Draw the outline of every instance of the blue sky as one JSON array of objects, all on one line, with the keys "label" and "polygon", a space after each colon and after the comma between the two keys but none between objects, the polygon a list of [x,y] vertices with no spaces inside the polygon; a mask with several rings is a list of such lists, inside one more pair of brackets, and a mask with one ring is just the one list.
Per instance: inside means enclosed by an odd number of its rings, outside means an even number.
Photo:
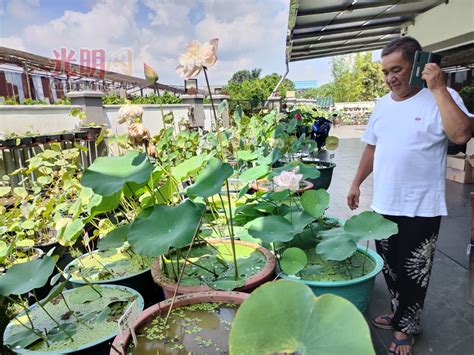
[{"label": "blue sky", "polygon": [[[0,45],[54,58],[53,50],[75,50],[75,58],[79,61],[79,53],[99,49],[106,50],[106,66],[116,60],[123,64],[125,58],[132,58],[132,66],[124,65],[109,66],[109,69],[143,77],[143,62],[149,64],[158,71],[162,83],[182,85],[182,80],[175,72],[178,57],[184,50],[188,42],[194,39],[204,42],[216,37],[219,38],[218,61],[210,71],[210,84],[225,84],[234,72],[242,69],[263,68],[262,75],[285,72],[284,55],[289,0],[78,0],[0,0]],[[320,85],[331,80],[330,58],[291,63],[289,78],[293,80],[317,80]]]}]

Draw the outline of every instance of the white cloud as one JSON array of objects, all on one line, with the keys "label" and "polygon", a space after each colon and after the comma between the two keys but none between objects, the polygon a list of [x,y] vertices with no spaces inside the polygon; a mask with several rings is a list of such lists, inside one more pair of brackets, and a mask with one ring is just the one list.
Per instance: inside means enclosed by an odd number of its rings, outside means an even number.
[{"label": "white cloud", "polygon": [[18,20],[27,21],[35,17],[35,13],[37,10],[40,4],[39,0],[17,0],[11,1],[11,0],[7,2],[6,10],[6,14]]},{"label": "white cloud", "polygon": [[0,38],[0,46],[11,48],[23,51],[25,51],[25,47],[23,42],[21,38],[16,36],[8,36],[10,37],[6,37]]},{"label": "white cloud", "polygon": [[[243,0],[236,2],[213,0],[164,0],[160,1],[146,0],[99,0],[87,11],[65,11],[63,15],[40,24],[21,26],[18,31],[19,35],[4,38],[2,43],[9,43],[11,47],[25,50],[37,54],[53,57],[53,49],[67,48],[77,50],[81,48],[96,49],[104,49],[109,53],[114,53],[126,47],[133,51],[134,75],[143,77],[143,61],[156,68],[160,76],[160,81],[167,83],[181,84],[182,80],[175,72],[178,57],[184,50],[189,41],[195,39],[205,41],[219,36],[218,63],[211,69],[210,80],[215,84],[225,84],[234,72],[242,69],[263,68],[265,74],[284,71],[284,53],[288,4],[287,0],[270,1],[266,0],[255,1]],[[37,0],[20,0],[17,6],[36,6]]]}]

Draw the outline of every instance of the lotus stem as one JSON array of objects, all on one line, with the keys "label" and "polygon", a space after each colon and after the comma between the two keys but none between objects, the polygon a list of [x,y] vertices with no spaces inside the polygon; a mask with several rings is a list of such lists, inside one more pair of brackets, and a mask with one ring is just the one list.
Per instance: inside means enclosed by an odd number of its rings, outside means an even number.
[{"label": "lotus stem", "polygon": [[229,204],[229,209],[230,229],[231,230],[230,237],[233,254],[234,268],[234,274],[235,280],[237,280],[239,275],[238,271],[238,267],[236,257],[235,243],[235,239],[233,227],[233,223],[232,208],[231,204],[230,195],[229,184],[228,179],[225,180],[226,184],[226,188],[227,196]]},{"label": "lotus stem", "polygon": [[362,275],[360,276],[364,276],[365,271],[365,267],[366,257],[368,251],[369,245],[369,241],[367,241],[366,244],[365,254],[363,260],[362,271]]},{"label": "lotus stem", "polygon": [[90,287],[91,287],[93,291],[94,291],[100,295],[101,298],[102,296],[102,294],[96,289],[95,288],[90,282],[90,281],[85,278],[86,277],[81,277],[84,282]]},{"label": "lotus stem", "polygon": [[[182,269],[178,278],[177,284],[171,301],[170,307],[165,318],[164,325],[165,328],[166,326],[173,307],[176,297],[178,289],[184,273],[185,265],[187,264],[184,264]],[[205,209],[203,209],[203,210],[200,217],[199,223],[198,223],[194,233],[193,237],[189,246],[187,252],[185,259],[185,262],[188,258],[190,253],[193,246],[194,241],[197,236],[203,218],[205,213]]]},{"label": "lotus stem", "polygon": [[74,311],[70,308],[62,292],[60,294],[63,300],[66,307],[71,313],[72,315],[79,323],[83,324],[86,328],[91,329],[93,329],[86,324],[86,323],[76,316]]},{"label": "lotus stem", "polygon": [[70,340],[72,342],[74,342],[74,340],[71,335],[67,332],[57,320],[53,317],[51,315],[46,309],[44,306],[42,306],[38,299],[34,290],[33,291],[34,297],[36,302],[38,305],[46,314],[58,327]]},{"label": "lotus stem", "polygon": [[221,150],[220,154],[223,161],[224,155],[224,148],[221,140],[220,133],[220,129],[217,115],[213,99],[209,82],[207,72],[207,68],[203,66],[203,69],[207,85],[212,108],[214,117],[215,118],[215,122],[217,137]]},{"label": "lotus stem", "polygon": [[351,278],[352,280],[353,278],[352,274],[346,262],[343,262],[343,263],[347,270]]}]

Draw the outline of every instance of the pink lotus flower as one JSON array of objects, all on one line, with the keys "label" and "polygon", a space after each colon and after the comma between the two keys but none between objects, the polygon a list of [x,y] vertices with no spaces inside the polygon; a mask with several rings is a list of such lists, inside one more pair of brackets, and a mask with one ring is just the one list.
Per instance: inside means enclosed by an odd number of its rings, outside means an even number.
[{"label": "pink lotus flower", "polygon": [[282,191],[287,189],[294,192],[298,190],[300,186],[299,186],[301,179],[302,181],[303,176],[302,174],[298,174],[294,171],[284,171],[277,176],[272,179],[277,186],[275,190],[276,191]]},{"label": "pink lotus flower", "polygon": [[298,114],[295,114],[294,118],[297,120],[301,120],[302,118],[301,114],[297,113]]},{"label": "pink lotus flower", "polygon": [[179,63],[181,64],[176,67],[177,73],[182,77],[188,79],[196,77],[204,67],[208,68],[212,66],[216,63],[217,59],[216,53],[218,45],[218,39],[214,38],[208,42],[202,44],[195,40],[190,42],[186,48],[185,52],[179,57]]}]

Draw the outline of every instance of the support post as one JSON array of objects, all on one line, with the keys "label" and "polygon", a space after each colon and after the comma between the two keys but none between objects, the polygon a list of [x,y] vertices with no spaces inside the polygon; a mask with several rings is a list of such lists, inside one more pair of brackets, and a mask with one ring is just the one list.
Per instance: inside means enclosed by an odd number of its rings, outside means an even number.
[{"label": "support post", "polygon": [[474,192],[471,192],[471,235],[469,247],[468,249],[469,253],[469,262],[468,275],[469,279],[468,286],[468,303],[474,306]]}]

